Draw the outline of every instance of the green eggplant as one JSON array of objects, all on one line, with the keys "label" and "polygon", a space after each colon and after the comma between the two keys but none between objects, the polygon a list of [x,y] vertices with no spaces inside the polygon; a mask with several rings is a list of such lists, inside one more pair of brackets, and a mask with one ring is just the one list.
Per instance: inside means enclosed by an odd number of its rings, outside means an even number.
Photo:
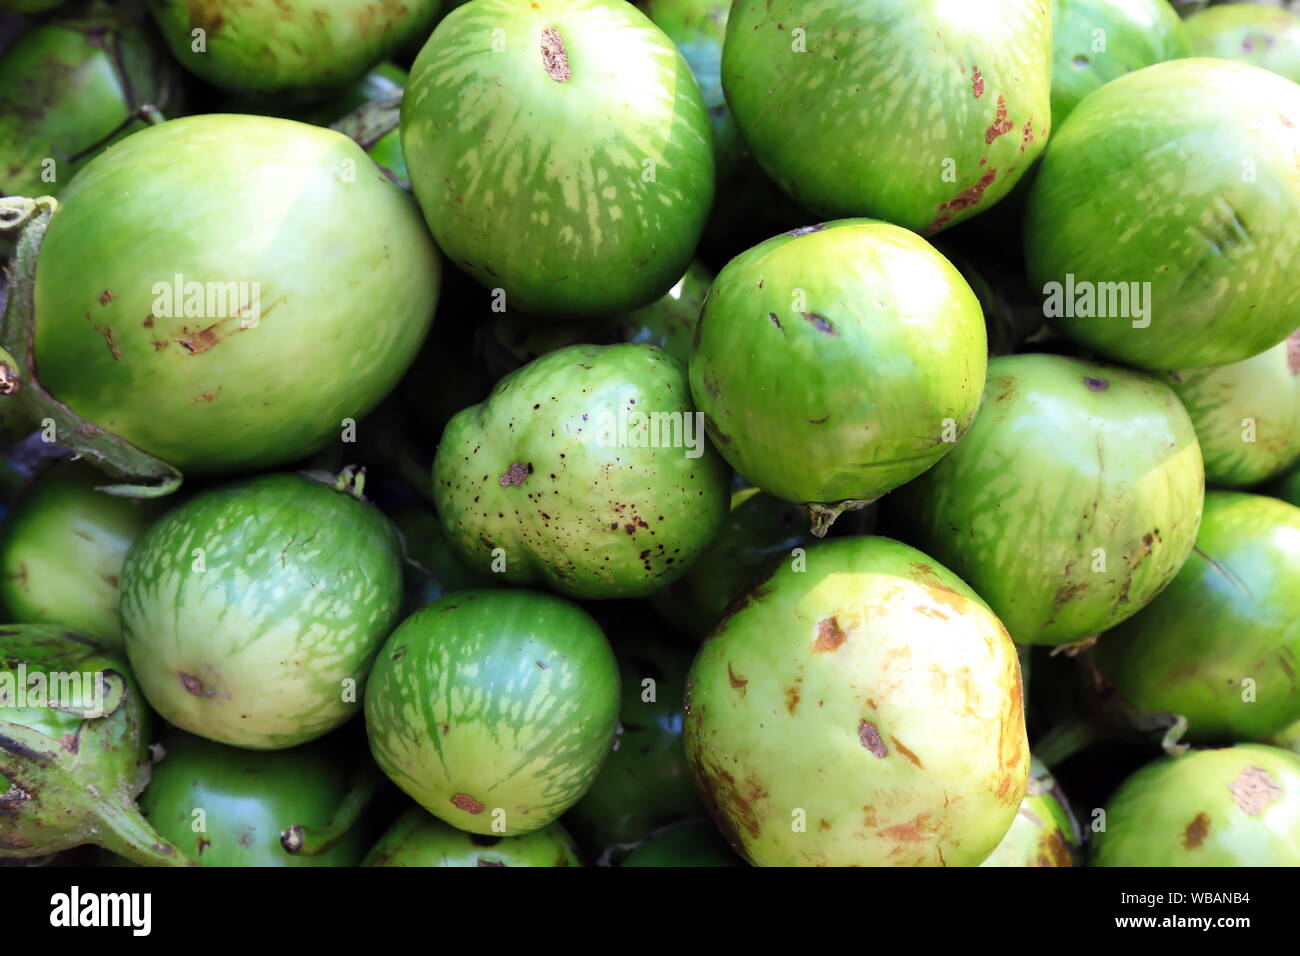
[{"label": "green eggplant", "polygon": [[149,778],[149,711],[123,658],[93,639],[58,627],[42,625],[0,626],[0,786],[0,858],[35,858],[91,842],[141,864],[164,866],[186,865],[191,862],[182,851],[152,828],[134,802]]},{"label": "green eggplant", "polygon": [[509,837],[466,832],[450,826],[419,807],[414,807],[400,817],[368,853],[362,865],[368,867],[566,867],[582,865],[572,839],[559,824],[555,823],[523,835]]}]

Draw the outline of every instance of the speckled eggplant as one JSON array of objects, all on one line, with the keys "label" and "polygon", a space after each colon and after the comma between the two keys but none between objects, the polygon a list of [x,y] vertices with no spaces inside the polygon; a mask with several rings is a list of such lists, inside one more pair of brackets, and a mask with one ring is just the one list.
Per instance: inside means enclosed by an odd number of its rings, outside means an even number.
[{"label": "speckled eggplant", "polygon": [[688,679],[685,738],[688,758],[714,818],[734,848],[754,864],[768,866],[977,865],[989,856],[1010,828],[1026,790],[1029,765],[1019,665],[1014,645],[994,614],[957,576],[909,546],[883,537],[852,537],[821,542],[809,549],[803,566],[785,565],[741,599],[700,650]]},{"label": "speckled eggplant", "polygon": [[123,568],[119,609],[127,651],[149,703],[172,724],[215,741],[253,749],[284,749],[320,736],[355,715],[371,661],[397,621],[402,594],[402,564],[397,534],[383,514],[349,494],[298,475],[274,474],[225,485],[199,495],[169,513],[134,542]]},{"label": "speckled eggplant", "polygon": [[[712,539],[726,517],[729,475],[699,428],[682,364],[652,345],[627,344],[608,346],[579,345],[551,352],[501,380],[485,402],[459,412],[446,427],[433,466],[433,491],[449,540],[472,569],[497,572],[503,581],[518,585],[545,585],[570,596],[590,598],[643,597],[681,576]],[[699,458],[687,447],[671,445],[681,435],[698,442]],[[634,413],[675,415],[636,424]],[[661,447],[632,447],[632,441],[658,441]],[[617,427],[624,413],[630,426],[624,436]],[[682,429],[669,433],[671,422],[682,422]]]},{"label": "speckled eggplant", "polygon": [[536,831],[553,822],[587,791],[611,749],[618,720],[620,679],[614,656],[597,622],[575,605],[554,595],[520,590],[478,590],[450,594],[405,620],[382,648],[366,690],[364,715],[372,753],[381,770],[427,811],[463,831],[498,836],[515,836]]},{"label": "speckled eggplant", "polygon": [[1047,0],[983,0],[978,5],[947,0],[735,0],[730,13],[721,69],[727,101],[755,158],[794,199],[825,217],[871,216],[929,235],[977,214],[1006,195],[1039,154],[1050,133],[1051,19]]},{"label": "speckled eggplant", "polygon": [[1189,720],[1187,740],[1217,742],[1266,739],[1300,718],[1300,619],[1296,603],[1300,590],[1300,508],[1266,496],[1214,490],[1206,495],[1205,511],[1195,549],[1174,580],[1146,610],[1102,636],[1094,652],[1102,674],[1125,700],[1141,708],[1180,714]]},{"label": "speckled eggplant", "polygon": [[1105,828],[1092,836],[1091,865],[1109,867],[1300,867],[1300,756],[1275,748],[1257,745],[1239,745],[1231,748],[1190,751],[1180,756],[1160,759],[1140,770],[1121,785],[1105,806]]},{"label": "speckled eggplant", "polygon": [[900,513],[909,529],[909,539],[961,575],[992,607],[1018,643],[1065,644],[1092,637],[1141,610],[1170,582],[1192,550],[1201,513],[1205,475],[1193,425],[1172,390],[1153,377],[1117,367],[1057,356],[1028,354],[995,358],[990,364],[984,404],[973,428],[949,456],[899,494]]}]

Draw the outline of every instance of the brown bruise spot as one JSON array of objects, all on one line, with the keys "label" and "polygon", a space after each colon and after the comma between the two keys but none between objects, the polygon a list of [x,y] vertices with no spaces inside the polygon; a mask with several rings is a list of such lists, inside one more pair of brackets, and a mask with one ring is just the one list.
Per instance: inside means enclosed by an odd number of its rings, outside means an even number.
[{"label": "brown bruise spot", "polygon": [[1099,393],[1108,390],[1110,384],[1108,380],[1094,377],[1083,377],[1083,384],[1091,391]]},{"label": "brown bruise spot", "polygon": [[542,31],[540,45],[543,66],[548,75],[557,82],[567,82],[571,76],[571,71],[564,43],[557,30],[553,27],[547,27]]},{"label": "brown bruise spot", "polygon": [[1195,849],[1202,845],[1209,831],[1211,822],[1209,816],[1204,812],[1200,812],[1188,824],[1183,834],[1182,843],[1185,849]]},{"label": "brown bruise spot", "polygon": [[476,867],[507,867],[506,863],[498,861],[491,861],[478,858],[476,861]]},{"label": "brown bruise spot", "polygon": [[999,95],[997,102],[997,109],[995,121],[985,132],[986,145],[991,144],[1000,136],[1011,131],[1015,126],[1008,118],[1008,113],[1005,96]]},{"label": "brown bruise spot", "polygon": [[181,672],[178,675],[183,686],[187,692],[196,697],[212,697],[216,695],[216,691],[206,687],[202,680],[192,675]]},{"label": "brown bruise spot", "polygon": [[885,828],[879,831],[881,835],[898,843],[912,843],[924,841],[932,828],[926,826],[929,814],[921,814],[906,822]]},{"label": "brown bruise spot", "polygon": [[1029,144],[1035,142],[1035,137],[1032,128],[1032,119],[1027,121],[1023,131],[1023,136],[1020,148],[1020,152],[1024,152]]},{"label": "brown bruise spot", "polygon": [[976,184],[964,190],[952,199],[944,202],[939,205],[936,219],[922,231],[929,233],[939,230],[949,222],[955,214],[975,206],[981,201],[983,192],[995,181],[997,169],[990,169]]},{"label": "brown bruise spot", "polygon": [[1080,583],[1067,583],[1060,586],[1057,590],[1053,598],[1052,605],[1054,609],[1058,609],[1067,605],[1087,590],[1087,585]]},{"label": "brown bruise spot", "polygon": [[481,803],[470,795],[462,793],[458,793],[450,798],[450,802],[456,807],[462,811],[474,815],[481,814],[485,809],[485,805]]},{"label": "brown bruise spot", "polygon": [[513,462],[499,478],[499,487],[517,487],[521,486],[532,470],[531,466],[518,462]]},{"label": "brown bruise spot", "polygon": [[727,665],[728,678],[730,686],[744,696],[747,690],[748,679],[736,674],[730,662]]},{"label": "brown bruise spot", "polygon": [[213,401],[217,396],[218,392],[208,392],[202,394],[191,400],[191,403],[207,403]]},{"label": "brown bruise spot", "polygon": [[888,750],[875,724],[863,719],[859,724],[858,735],[861,745],[876,757],[882,759],[888,756]]},{"label": "brown bruise spot", "polygon": [[919,769],[924,770],[924,766],[915,753],[905,746],[895,737],[891,736],[890,739],[896,750]]},{"label": "brown bruise spot", "polygon": [[813,326],[817,331],[830,336],[838,336],[838,332],[827,318],[816,313],[803,313],[804,320]]},{"label": "brown bruise spot", "polygon": [[1070,849],[1063,836],[1059,830],[1054,830],[1040,843],[1040,850],[1034,864],[1039,867],[1073,867],[1074,861]]},{"label": "brown bruise spot", "polygon": [[737,825],[747,833],[751,839],[757,839],[761,831],[760,805],[767,799],[767,792],[757,780],[752,777],[739,785],[731,773],[715,766],[708,769],[706,778],[713,784],[705,796],[712,805],[714,819],[720,823],[720,828],[733,846],[737,848],[739,841],[733,838],[736,832],[733,825]]},{"label": "brown bruise spot", "polygon": [[786,689],[785,693],[787,704],[787,710],[790,715],[794,716],[801,698],[801,692],[798,685],[802,679],[797,678],[794,684]]},{"label": "brown bruise spot", "polygon": [[785,332],[778,316],[774,312],[769,312],[769,318],[779,331]]},{"label": "brown bruise spot", "polygon": [[113,331],[111,327],[107,327],[103,329],[103,337],[115,361],[121,361],[122,356],[115,344]]},{"label": "brown bruise spot", "polygon": [[154,315],[151,313],[145,317],[142,324],[144,328],[153,328],[155,319]]},{"label": "brown bruise spot", "polygon": [[814,643],[814,652],[827,652],[836,650],[846,641],[846,635],[839,625],[837,618],[833,616],[818,621],[817,636]]},{"label": "brown bruise spot", "polygon": [[978,66],[972,66],[972,86],[975,99],[980,99],[985,90],[985,84],[982,75]]},{"label": "brown bruise spot", "polygon": [[101,306],[107,306],[114,298],[110,290],[104,289],[98,300]]},{"label": "brown bruise spot", "polygon": [[1243,769],[1239,775],[1228,786],[1235,802],[1242,811],[1251,816],[1258,816],[1282,797],[1282,790],[1265,769],[1252,765]]}]

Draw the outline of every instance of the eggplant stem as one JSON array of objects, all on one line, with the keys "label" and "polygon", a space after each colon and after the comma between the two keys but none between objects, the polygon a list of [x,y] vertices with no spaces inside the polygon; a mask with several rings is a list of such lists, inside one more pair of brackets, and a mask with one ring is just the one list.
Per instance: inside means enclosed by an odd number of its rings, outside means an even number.
[{"label": "eggplant stem", "polygon": [[299,824],[293,824],[281,832],[280,841],[283,848],[288,854],[309,857],[321,855],[331,849],[354,828],[366,808],[378,792],[382,782],[380,775],[371,768],[366,768],[350,789],[328,824],[319,828],[309,828]]}]

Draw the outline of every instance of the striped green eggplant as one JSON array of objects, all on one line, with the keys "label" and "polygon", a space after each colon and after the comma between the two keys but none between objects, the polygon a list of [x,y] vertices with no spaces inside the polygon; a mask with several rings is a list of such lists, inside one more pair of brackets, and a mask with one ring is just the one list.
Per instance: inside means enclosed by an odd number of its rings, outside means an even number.
[{"label": "striped green eggplant", "polygon": [[509,308],[564,319],[585,319],[619,314],[648,304],[669,289],[687,269],[712,202],[714,182],[713,144],[706,109],[688,65],[667,35],[625,0],[476,0],[451,12],[438,26],[413,65],[402,104],[401,142],[413,187],[434,236],[451,260],[489,289],[502,289]]},{"label": "striped green eggplant", "polygon": [[587,613],[561,597],[521,590],[473,590],[453,593],[412,615],[394,632],[377,659],[365,696],[366,726],[373,755],[382,770],[428,812],[459,829],[478,834],[509,837],[532,833],[553,822],[587,792],[610,751],[619,717],[619,674],[613,653],[601,629]]},{"label": "striped green eggplant", "polygon": [[123,567],[119,608],[127,651],[149,703],[172,724],[211,740],[253,749],[283,749],[319,737],[359,711],[362,688],[374,656],[398,620],[402,595],[402,565],[398,536],[389,521],[370,505],[356,499],[356,487],[332,486],[294,474],[273,474],[217,487],[172,510],[134,542]]}]

